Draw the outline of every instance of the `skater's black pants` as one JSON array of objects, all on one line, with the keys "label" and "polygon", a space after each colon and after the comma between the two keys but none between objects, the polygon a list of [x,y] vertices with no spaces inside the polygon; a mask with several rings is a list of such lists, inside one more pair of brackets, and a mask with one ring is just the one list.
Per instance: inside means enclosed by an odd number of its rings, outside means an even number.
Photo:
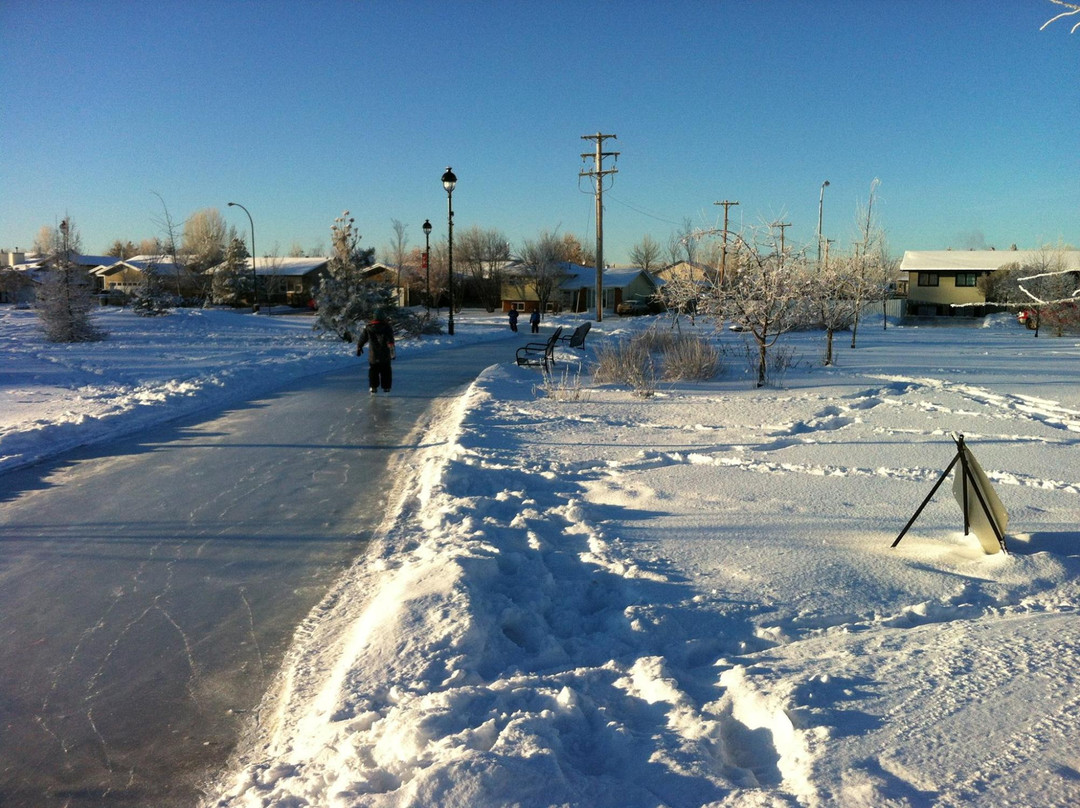
[{"label": "skater's black pants", "polygon": [[374,390],[381,386],[384,391],[390,391],[392,384],[392,371],[391,364],[388,360],[387,362],[381,362],[371,363],[369,369],[369,387]]}]

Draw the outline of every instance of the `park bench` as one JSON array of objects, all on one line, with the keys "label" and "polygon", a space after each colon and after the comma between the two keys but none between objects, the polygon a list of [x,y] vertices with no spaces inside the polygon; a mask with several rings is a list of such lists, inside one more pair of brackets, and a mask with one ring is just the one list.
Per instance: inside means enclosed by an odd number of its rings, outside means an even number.
[{"label": "park bench", "polygon": [[558,327],[545,343],[529,343],[517,349],[516,356],[516,361],[519,366],[538,366],[547,372],[554,363],[554,349],[562,334],[562,327]]},{"label": "park bench", "polygon": [[575,328],[573,332],[569,335],[560,336],[560,341],[567,342],[569,347],[584,350],[585,343],[585,339],[591,327],[591,321],[586,321]]}]

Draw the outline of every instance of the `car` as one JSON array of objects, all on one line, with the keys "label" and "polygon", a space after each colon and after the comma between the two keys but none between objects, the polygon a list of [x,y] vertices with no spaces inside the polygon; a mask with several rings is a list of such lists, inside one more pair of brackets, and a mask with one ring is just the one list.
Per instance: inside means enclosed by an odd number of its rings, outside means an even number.
[{"label": "car", "polygon": [[1018,322],[1030,330],[1036,329],[1038,324],[1038,314],[1034,309],[1026,308],[1019,311],[1017,317]]},{"label": "car", "polygon": [[621,316],[635,316],[644,315],[650,313],[650,307],[646,302],[638,300],[631,300],[620,303],[616,308],[616,313]]}]

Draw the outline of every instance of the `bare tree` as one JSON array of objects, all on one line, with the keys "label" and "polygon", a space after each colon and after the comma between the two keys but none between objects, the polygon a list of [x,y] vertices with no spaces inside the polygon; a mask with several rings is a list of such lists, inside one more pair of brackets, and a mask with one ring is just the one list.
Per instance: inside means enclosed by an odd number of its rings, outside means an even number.
[{"label": "bare tree", "polygon": [[661,259],[661,247],[648,235],[644,235],[642,241],[632,247],[629,254],[631,263],[648,273],[656,270],[659,266]]},{"label": "bare tree", "polygon": [[692,219],[688,217],[683,220],[681,229],[672,233],[669,240],[668,249],[671,265],[684,261],[694,263],[700,237],[699,232],[693,225]]},{"label": "bare tree", "polygon": [[503,233],[495,229],[481,229],[475,225],[454,239],[455,262],[467,273],[475,293],[487,311],[492,312],[502,304],[502,287],[505,276],[505,267],[511,256],[510,245]]},{"label": "bare tree", "polygon": [[[392,226],[394,237],[390,247],[390,253],[391,259],[396,269],[396,285],[399,290],[403,288],[403,271],[407,282],[409,274],[407,265],[409,258],[407,226],[399,220],[392,218]],[[407,300],[403,303],[408,304]]]},{"label": "bare tree", "polygon": [[520,263],[518,280],[519,287],[532,286],[537,296],[539,309],[542,313],[547,310],[562,277],[562,265],[565,260],[566,243],[555,234],[545,230],[534,240],[526,240],[517,256]]},{"label": "bare tree", "polygon": [[170,258],[175,271],[175,293],[178,299],[182,297],[181,277],[186,265],[180,249],[181,242],[179,229],[172,217],[161,193],[151,192],[160,200],[163,210],[163,217],[156,222],[161,229],[162,234],[158,241],[160,249],[156,256],[164,263],[164,258]]},{"label": "bare tree", "polygon": [[860,237],[856,244],[850,279],[850,292],[855,302],[855,313],[851,328],[852,335],[851,347],[855,349],[860,315],[867,302],[884,296],[890,281],[890,269],[895,265],[889,256],[884,230],[880,227],[873,210],[879,179],[875,178],[871,184],[867,205],[858,211],[856,216]]},{"label": "bare tree", "polygon": [[87,271],[77,264],[81,242],[76,226],[66,217],[47,237],[41,231],[42,246],[50,247],[48,266],[36,296],[35,307],[47,339],[52,342],[68,343],[101,340],[104,334],[92,324],[90,313],[94,303],[93,293],[94,285]]}]

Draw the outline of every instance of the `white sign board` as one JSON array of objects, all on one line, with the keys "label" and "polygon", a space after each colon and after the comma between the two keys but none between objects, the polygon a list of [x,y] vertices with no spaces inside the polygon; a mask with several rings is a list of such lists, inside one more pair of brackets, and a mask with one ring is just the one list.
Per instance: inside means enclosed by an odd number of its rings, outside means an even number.
[{"label": "white sign board", "polygon": [[[991,554],[1001,551],[1001,544],[976,492],[977,487],[1002,537],[1004,537],[1008,522],[1008,513],[997,495],[985,473],[968,448],[964,445],[963,450],[968,471],[967,480],[967,522],[986,553]],[[955,466],[953,489],[955,497],[963,509],[965,500],[963,462]]]}]

